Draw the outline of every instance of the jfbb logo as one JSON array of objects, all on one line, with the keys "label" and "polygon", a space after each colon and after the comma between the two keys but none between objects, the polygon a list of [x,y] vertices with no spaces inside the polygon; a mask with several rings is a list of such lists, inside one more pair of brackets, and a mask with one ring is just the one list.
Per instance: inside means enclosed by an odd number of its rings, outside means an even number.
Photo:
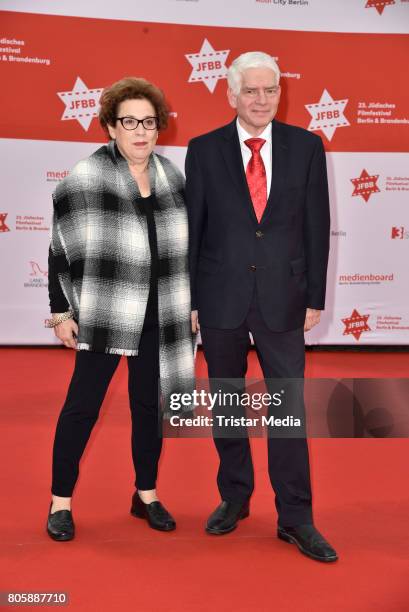
[{"label": "jfbb logo", "polygon": [[342,320],[345,326],[345,331],[344,329],[343,335],[352,335],[359,342],[362,333],[372,331],[367,322],[370,315],[361,315],[355,308],[352,312],[351,316],[343,319]]},{"label": "jfbb logo", "polygon": [[365,8],[375,8],[380,16],[383,12],[385,7],[386,6],[395,4],[395,0],[367,0],[367,4],[366,2]]},{"label": "jfbb logo", "polygon": [[409,239],[409,230],[404,230],[406,229],[402,226],[398,227],[393,226],[391,232],[391,239]]},{"label": "jfbb logo", "polygon": [[187,54],[185,56],[193,68],[188,81],[189,83],[193,82],[202,81],[209,91],[213,93],[219,79],[227,79],[227,70],[225,63],[230,50],[216,51],[205,38],[199,53],[193,54]]},{"label": "jfbb logo", "polygon": [[380,190],[377,185],[377,180],[379,179],[379,175],[369,175],[365,168],[363,169],[360,176],[356,178],[350,179],[354,186],[354,190],[351,196],[360,196],[367,202],[372,194],[380,192]]},{"label": "jfbb logo", "polygon": [[0,232],[6,232],[10,231],[9,227],[7,226],[5,222],[8,215],[8,213],[0,213]]},{"label": "jfbb logo", "polygon": [[98,116],[99,108],[99,101],[103,88],[93,89],[89,89],[78,76],[74,86],[71,91],[60,92],[56,93],[66,106],[61,119],[62,121],[71,120],[77,120],[86,132],[88,130],[93,118]]},{"label": "jfbb logo", "polygon": [[334,100],[325,88],[318,103],[304,105],[312,117],[307,129],[311,131],[316,131],[321,130],[330,142],[337,128],[350,126],[350,122],[345,118],[344,111],[349,99],[338,100]]}]

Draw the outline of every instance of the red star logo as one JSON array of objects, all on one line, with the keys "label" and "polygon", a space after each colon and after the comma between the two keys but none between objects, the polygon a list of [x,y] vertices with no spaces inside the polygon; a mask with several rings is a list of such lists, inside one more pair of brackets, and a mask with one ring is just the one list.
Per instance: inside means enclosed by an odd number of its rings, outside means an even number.
[{"label": "red star logo", "polygon": [[353,335],[355,339],[359,341],[360,337],[362,333],[367,331],[371,331],[371,329],[367,323],[370,315],[360,315],[358,311],[354,309],[350,317],[342,319],[342,321],[345,325],[345,329],[342,335]]},{"label": "red star logo", "polygon": [[379,15],[382,15],[385,6],[395,4],[395,0],[368,0],[365,6],[365,8],[376,8],[377,11]]},{"label": "red star logo", "polygon": [[354,190],[351,196],[361,196],[367,203],[371,194],[381,191],[376,185],[379,175],[369,175],[365,169],[361,173],[360,177],[352,179],[350,179],[354,186]]},{"label": "red star logo", "polygon": [[8,213],[0,213],[0,232],[6,232],[10,231],[9,227],[6,225],[5,221],[7,217]]}]

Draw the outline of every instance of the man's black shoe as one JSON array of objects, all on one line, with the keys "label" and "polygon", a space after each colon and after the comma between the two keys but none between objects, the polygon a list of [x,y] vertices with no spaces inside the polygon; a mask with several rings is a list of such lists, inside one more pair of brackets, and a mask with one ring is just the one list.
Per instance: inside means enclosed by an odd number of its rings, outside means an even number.
[{"label": "man's black shoe", "polygon": [[249,516],[249,500],[243,503],[222,501],[220,505],[216,509],[210,516],[206,525],[206,531],[211,534],[220,535],[228,533],[234,530],[237,526],[238,521]]},{"label": "man's black shoe", "polygon": [[135,517],[146,519],[151,528],[162,531],[173,531],[176,527],[175,520],[159,501],[156,501],[146,504],[142,501],[137,491],[133,495],[130,513]]},{"label": "man's black shoe", "polygon": [[52,503],[51,502],[47,523],[47,533],[54,541],[68,541],[73,539],[75,534],[75,527],[72,516],[72,512],[68,510],[63,510],[57,511],[51,514]]},{"label": "man's black shoe", "polygon": [[313,559],[324,562],[332,562],[337,561],[338,557],[336,552],[314,526],[309,524],[292,527],[284,527],[278,526],[277,537],[287,542],[296,544],[301,552]]}]

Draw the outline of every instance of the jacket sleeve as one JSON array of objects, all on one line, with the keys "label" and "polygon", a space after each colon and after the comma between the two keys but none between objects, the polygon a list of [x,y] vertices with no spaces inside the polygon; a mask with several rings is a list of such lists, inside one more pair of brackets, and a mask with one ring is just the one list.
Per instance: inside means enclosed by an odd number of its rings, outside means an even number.
[{"label": "jacket sleeve", "polygon": [[328,184],[325,153],[321,138],[317,138],[312,157],[307,188],[304,224],[304,236],[307,265],[307,307],[319,310],[323,310],[325,306],[326,281],[330,239],[330,214]]},{"label": "jacket sleeve", "polygon": [[67,259],[63,248],[58,230],[58,225],[56,205],[56,201],[53,194],[53,206],[54,204],[52,227],[51,238],[48,257],[48,286],[50,309],[51,313],[61,313],[66,312],[70,309],[70,305],[65,296],[59,280],[59,274],[69,275],[69,263]]},{"label": "jacket sleeve", "polygon": [[192,311],[197,309],[197,289],[196,285],[197,265],[206,216],[204,188],[202,173],[193,144],[189,143],[186,157],[185,166],[186,180],[185,193],[189,224],[189,265],[191,288]]}]

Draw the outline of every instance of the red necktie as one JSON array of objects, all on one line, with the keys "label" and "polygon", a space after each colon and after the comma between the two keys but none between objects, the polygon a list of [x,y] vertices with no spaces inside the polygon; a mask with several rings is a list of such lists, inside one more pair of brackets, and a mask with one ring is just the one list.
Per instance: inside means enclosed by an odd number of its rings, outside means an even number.
[{"label": "red necktie", "polygon": [[251,138],[244,141],[251,151],[252,152],[252,156],[246,168],[246,176],[257,220],[260,221],[267,203],[267,184],[265,167],[261,156],[260,151],[266,140],[259,138]]}]

